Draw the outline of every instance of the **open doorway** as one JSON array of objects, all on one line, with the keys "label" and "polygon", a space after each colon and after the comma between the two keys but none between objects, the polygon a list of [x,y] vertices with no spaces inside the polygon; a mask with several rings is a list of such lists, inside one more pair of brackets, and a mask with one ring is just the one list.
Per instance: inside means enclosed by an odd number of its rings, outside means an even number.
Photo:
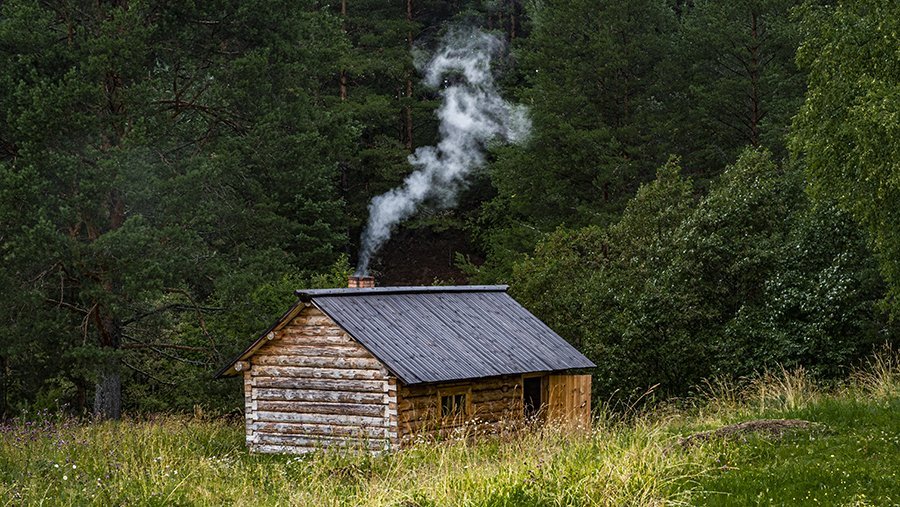
[{"label": "open doorway", "polygon": [[542,415],[542,409],[545,401],[543,398],[543,376],[533,376],[523,378],[523,391],[524,413],[525,418],[528,422],[534,420]]}]

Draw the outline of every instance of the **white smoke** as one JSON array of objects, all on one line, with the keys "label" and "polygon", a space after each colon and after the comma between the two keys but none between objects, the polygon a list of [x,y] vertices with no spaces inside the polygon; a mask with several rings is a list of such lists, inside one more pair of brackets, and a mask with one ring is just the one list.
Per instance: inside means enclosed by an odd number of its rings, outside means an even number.
[{"label": "white smoke", "polygon": [[509,104],[501,97],[494,83],[490,67],[492,58],[500,54],[504,48],[503,40],[479,30],[457,31],[449,32],[442,41],[441,46],[426,64],[418,68],[424,75],[424,83],[435,88],[444,83],[446,74],[460,74],[465,80],[456,80],[441,91],[442,103],[437,112],[440,123],[440,142],[435,146],[418,148],[408,159],[415,170],[407,176],[402,185],[372,199],[369,205],[369,221],[362,234],[360,254],[357,275],[365,275],[373,256],[389,238],[394,228],[415,213],[420,204],[427,200],[445,208],[455,205],[458,192],[466,185],[466,176],[485,163],[484,148],[486,143],[497,138],[517,144],[527,138],[531,126],[526,107]]}]

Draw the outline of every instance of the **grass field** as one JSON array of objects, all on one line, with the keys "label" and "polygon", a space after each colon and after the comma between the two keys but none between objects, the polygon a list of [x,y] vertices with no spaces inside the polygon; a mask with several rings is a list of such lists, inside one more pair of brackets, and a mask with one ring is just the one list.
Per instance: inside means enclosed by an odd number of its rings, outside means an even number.
[{"label": "grass field", "polygon": [[[182,416],[166,416],[89,425],[50,416],[31,422],[16,421],[3,427],[0,443],[0,497],[3,505],[271,505],[456,506],[723,505],[900,505],[900,371],[895,355],[883,355],[844,385],[824,391],[811,383],[802,371],[769,374],[741,387],[714,381],[697,397],[625,419],[601,415],[590,434],[575,435],[549,429],[531,431],[506,442],[495,439],[424,443],[403,452],[379,456],[321,453],[304,457],[251,455],[245,452],[241,422]],[[682,436],[732,423],[759,418],[797,418],[817,423],[810,429],[793,430],[779,437],[750,434],[728,439],[712,439],[685,447],[679,443]]]}]

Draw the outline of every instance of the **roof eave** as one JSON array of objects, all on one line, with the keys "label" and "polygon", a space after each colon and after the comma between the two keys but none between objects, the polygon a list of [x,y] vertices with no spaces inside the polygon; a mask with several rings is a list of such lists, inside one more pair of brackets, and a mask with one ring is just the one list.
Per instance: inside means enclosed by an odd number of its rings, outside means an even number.
[{"label": "roof eave", "polygon": [[596,368],[596,365],[592,366],[581,366],[569,368],[550,370],[521,371],[517,372],[501,373],[485,376],[458,378],[443,379],[437,380],[421,380],[409,382],[402,382],[408,386],[413,386],[436,385],[448,383],[468,382],[502,377],[526,375],[539,374],[563,374],[583,370],[590,370]]}]

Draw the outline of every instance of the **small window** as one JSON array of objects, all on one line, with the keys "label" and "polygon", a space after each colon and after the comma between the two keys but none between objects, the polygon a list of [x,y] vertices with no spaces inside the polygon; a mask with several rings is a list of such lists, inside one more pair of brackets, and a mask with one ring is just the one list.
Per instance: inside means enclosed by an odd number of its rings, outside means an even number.
[{"label": "small window", "polygon": [[441,413],[443,417],[451,417],[464,415],[466,412],[466,394],[463,393],[459,394],[441,395]]},{"label": "small window", "polygon": [[437,394],[437,400],[439,408],[439,416],[447,422],[452,421],[460,421],[464,420],[470,416],[471,406],[471,386],[459,386],[440,389]]}]

